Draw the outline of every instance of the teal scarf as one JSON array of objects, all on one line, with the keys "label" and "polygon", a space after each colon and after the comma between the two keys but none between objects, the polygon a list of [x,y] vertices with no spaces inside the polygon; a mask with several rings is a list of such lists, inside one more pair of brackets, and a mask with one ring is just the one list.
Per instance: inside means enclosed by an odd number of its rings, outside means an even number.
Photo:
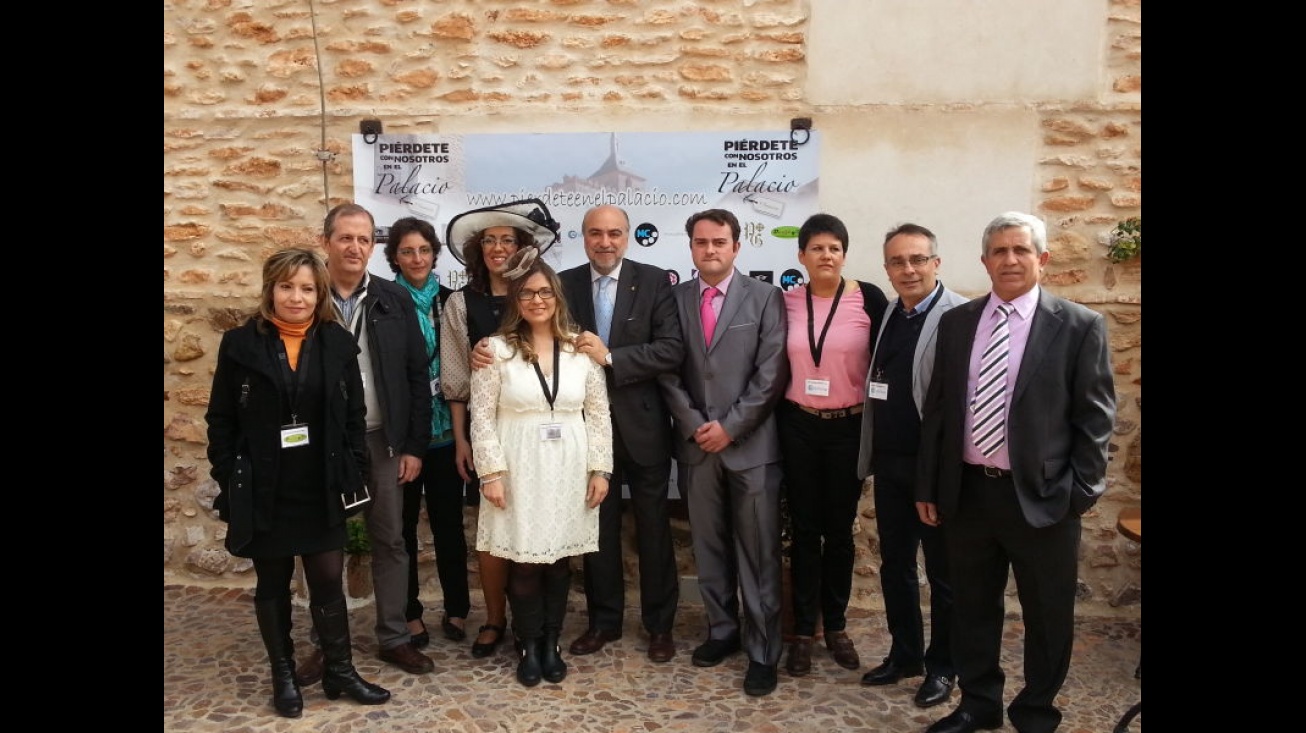
[{"label": "teal scarf", "polygon": [[[439,284],[433,272],[427,279],[425,286],[419,289],[410,284],[401,273],[397,275],[395,281],[407,290],[413,299],[419,316],[419,323],[426,343],[428,358],[428,376],[433,386],[437,386],[440,374],[439,335],[432,317],[439,292]],[[441,392],[436,388],[432,400],[432,415],[430,448],[448,445],[452,440],[452,422],[449,408]]]}]

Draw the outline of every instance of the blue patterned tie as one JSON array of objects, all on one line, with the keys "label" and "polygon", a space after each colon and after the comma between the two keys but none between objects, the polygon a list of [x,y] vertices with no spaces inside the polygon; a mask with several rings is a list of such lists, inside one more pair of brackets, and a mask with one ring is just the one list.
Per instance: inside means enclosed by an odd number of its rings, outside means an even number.
[{"label": "blue patterned tie", "polygon": [[599,337],[608,346],[613,312],[613,299],[610,287],[613,282],[613,277],[605,275],[599,278],[597,294],[595,300],[596,323]]}]

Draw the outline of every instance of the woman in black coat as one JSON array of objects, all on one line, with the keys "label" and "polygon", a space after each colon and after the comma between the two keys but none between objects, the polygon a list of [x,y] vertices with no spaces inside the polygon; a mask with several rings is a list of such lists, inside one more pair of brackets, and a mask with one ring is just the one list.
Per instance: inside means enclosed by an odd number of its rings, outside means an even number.
[{"label": "woman in black coat", "polygon": [[260,309],[245,324],[224,334],[219,350],[207,414],[210,474],[222,489],[214,504],[228,527],[226,547],[233,555],[252,559],[257,578],[255,597],[256,618],[272,666],[274,707],[282,717],[300,717],[304,701],[295,679],[291,633],[291,583],[296,555],[301,557],[310,594],[310,610],[328,662],[322,685],[328,698],[335,699],[343,692],[362,704],[381,704],[389,699],[389,692],[360,678],[352,665],[347,614],[341,579],[346,538],[345,519],[366,503],[365,400],[353,336],[337,322],[324,261],[312,249],[288,248],[273,254],[264,264]]}]

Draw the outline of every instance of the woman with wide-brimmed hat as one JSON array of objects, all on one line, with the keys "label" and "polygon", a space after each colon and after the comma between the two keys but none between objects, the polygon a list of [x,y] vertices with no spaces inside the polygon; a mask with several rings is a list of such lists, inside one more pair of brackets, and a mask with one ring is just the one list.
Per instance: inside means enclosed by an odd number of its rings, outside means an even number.
[{"label": "woman with wide-brimmed hat", "polygon": [[[509,284],[503,275],[506,261],[524,247],[537,247],[543,255],[558,239],[558,226],[541,200],[532,199],[464,212],[450,220],[446,233],[446,242],[450,251],[466,268],[468,283],[449,297],[441,323],[441,388],[451,410],[455,440],[455,461],[459,476],[474,486],[467,496],[479,498],[471,446],[468,406],[471,389],[470,351],[473,345],[498,330],[504,313]],[[503,640],[507,627],[507,591],[508,561],[479,551],[478,564],[482,591],[486,608],[486,619],[472,645],[472,655],[479,658],[491,655]]]}]

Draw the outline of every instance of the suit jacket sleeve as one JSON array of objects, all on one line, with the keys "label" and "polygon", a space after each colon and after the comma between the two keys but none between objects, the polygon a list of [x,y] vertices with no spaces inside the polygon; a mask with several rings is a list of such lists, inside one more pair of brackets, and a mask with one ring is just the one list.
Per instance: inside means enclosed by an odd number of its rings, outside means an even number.
[{"label": "suit jacket sleeve", "polygon": [[1109,439],[1113,431],[1115,412],[1115,393],[1104,317],[1094,312],[1092,321],[1085,333],[1071,379],[1070,392],[1072,396],[1070,423],[1072,432],[1071,465],[1074,475],[1074,492],[1071,499],[1072,509],[1080,516],[1091,507],[1105,491],[1105,477]]},{"label": "suit jacket sleeve", "polygon": [[751,378],[746,388],[720,421],[722,426],[736,444],[743,442],[772,414],[787,385],[790,372],[786,349],[787,335],[787,318],[781,289],[750,280],[747,284],[763,289],[765,300],[759,325],[759,341]]},{"label": "suit jacket sleeve", "polygon": [[[694,431],[706,421],[704,414],[694,406],[694,402],[684,383],[680,368],[674,368],[658,375],[659,386],[673,419],[674,429],[682,441],[692,440]],[[676,348],[681,354],[685,354],[685,325],[682,320],[684,312],[678,292],[680,288],[693,287],[690,282],[672,289],[670,299],[674,313],[674,328],[667,331],[666,337],[673,340]]]},{"label": "suit jacket sleeve", "polygon": [[614,386],[623,386],[657,378],[660,374],[677,369],[683,360],[684,353],[672,290],[668,279],[660,270],[656,277],[655,296],[651,314],[652,332],[651,339],[646,342],[612,347]]}]

